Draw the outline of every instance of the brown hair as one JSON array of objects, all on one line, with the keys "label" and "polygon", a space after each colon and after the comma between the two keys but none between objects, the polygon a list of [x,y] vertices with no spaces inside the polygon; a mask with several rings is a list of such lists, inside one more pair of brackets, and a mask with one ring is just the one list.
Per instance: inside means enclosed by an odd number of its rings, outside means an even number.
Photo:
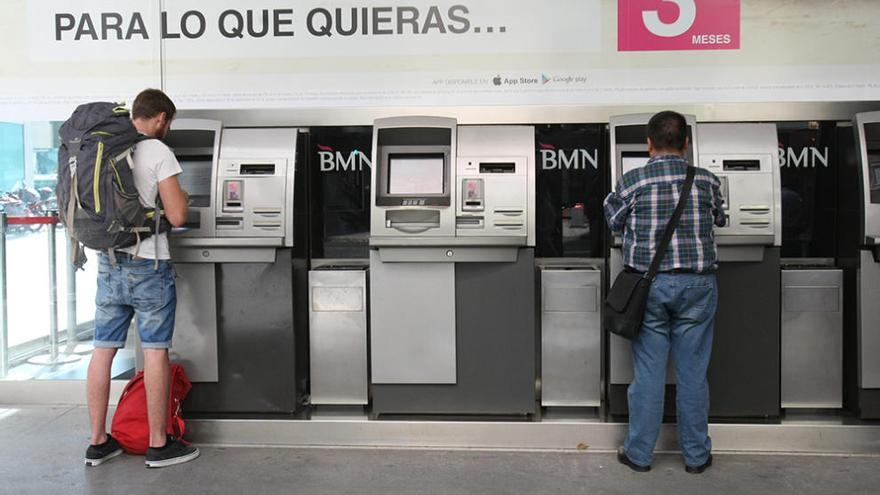
[{"label": "brown hair", "polygon": [[149,119],[154,117],[162,112],[166,113],[167,119],[172,119],[176,113],[176,107],[169,97],[163,91],[156,89],[146,89],[137,95],[133,103],[131,113],[132,119],[138,119],[142,118]]}]

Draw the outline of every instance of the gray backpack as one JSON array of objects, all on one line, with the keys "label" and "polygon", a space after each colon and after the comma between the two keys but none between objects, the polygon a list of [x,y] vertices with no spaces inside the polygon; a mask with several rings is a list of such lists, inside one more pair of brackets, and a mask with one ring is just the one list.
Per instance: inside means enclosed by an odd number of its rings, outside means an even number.
[{"label": "gray backpack", "polygon": [[157,208],[150,212],[140,203],[132,172],[132,152],[138,142],[147,138],[139,133],[131,123],[129,111],[114,103],[99,102],[80,105],[58,131],[62,143],[59,148],[57,194],[60,220],[66,228],[73,247],[73,262],[78,270],[86,261],[82,246],[106,252],[115,264],[114,250],[140,244],[141,240],[155,233],[169,230],[170,225],[163,219],[157,197]]}]

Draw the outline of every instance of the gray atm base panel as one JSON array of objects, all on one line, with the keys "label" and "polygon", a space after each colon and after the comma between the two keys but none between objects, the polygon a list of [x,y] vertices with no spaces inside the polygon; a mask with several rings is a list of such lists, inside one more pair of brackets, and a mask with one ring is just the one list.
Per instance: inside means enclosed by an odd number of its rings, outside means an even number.
[{"label": "gray atm base panel", "polygon": [[[764,259],[761,263],[741,262],[722,263],[718,270],[719,303],[716,315],[713,349],[708,375],[710,388],[710,418],[777,418],[780,413],[780,248],[767,248],[764,253]],[[609,392],[609,412],[614,416],[627,415],[627,385],[611,385]],[[674,417],[674,385],[667,385],[664,415]]]},{"label": "gray atm base panel", "polygon": [[372,385],[372,411],[375,416],[395,414],[402,415],[526,415],[537,413],[536,380],[536,354],[537,350],[536,319],[537,298],[534,253],[533,249],[520,249],[516,263],[460,263],[455,265],[457,383],[448,385],[410,384]]},{"label": "gray atm base panel", "polygon": [[295,382],[296,367],[293,320],[293,273],[290,249],[278,249],[275,263],[233,263],[216,265],[217,275],[216,283],[218,319],[219,383],[195,383],[183,407],[187,414],[291,414],[296,410],[297,402]]}]

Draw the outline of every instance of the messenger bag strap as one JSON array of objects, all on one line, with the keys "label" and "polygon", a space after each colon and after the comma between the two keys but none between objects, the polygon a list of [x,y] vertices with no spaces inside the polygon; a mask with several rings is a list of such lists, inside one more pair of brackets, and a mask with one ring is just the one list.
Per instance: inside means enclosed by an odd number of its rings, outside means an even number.
[{"label": "messenger bag strap", "polygon": [[675,210],[665,229],[663,238],[657,248],[648,272],[645,274],[645,278],[652,281],[655,279],[656,275],[673,235],[674,231],[678,224],[688,198],[689,198],[695,176],[696,168],[692,166],[688,166],[686,179],[682,187],[677,205]]}]

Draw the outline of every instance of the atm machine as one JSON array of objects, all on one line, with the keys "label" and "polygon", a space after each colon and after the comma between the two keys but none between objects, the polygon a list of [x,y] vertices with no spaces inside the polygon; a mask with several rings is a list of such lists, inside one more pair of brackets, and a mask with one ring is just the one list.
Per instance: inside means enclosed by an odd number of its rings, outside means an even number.
[{"label": "atm machine", "polygon": [[374,122],[370,254],[370,339],[372,412],[374,416],[393,415],[513,416],[526,417],[537,412],[536,381],[537,333],[536,329],[535,212],[534,128],[527,126],[458,126],[455,119],[434,117],[381,118]]},{"label": "atm machine", "polygon": [[880,112],[856,114],[854,121],[862,174],[861,186],[863,199],[860,265],[858,274],[859,300],[859,328],[858,337],[859,359],[859,402],[860,416],[865,419],[880,419],[880,303],[880,231]]},{"label": "atm machine", "polygon": [[[721,179],[727,225],[715,230],[719,264],[718,272],[719,302],[716,317],[712,359],[708,373],[711,399],[710,416],[716,418],[776,418],[780,410],[780,281],[781,207],[777,137],[775,124],[696,124],[694,118],[689,116],[688,121],[693,144],[688,155],[691,162],[716,174]],[[639,166],[634,142],[638,133],[645,141],[645,127],[651,115],[615,117],[611,120],[612,163],[613,182],[630,166]],[[633,379],[629,342],[612,335],[611,342],[609,408],[613,415],[626,415],[626,386]],[[620,247],[611,251],[611,270],[621,270]],[[674,392],[671,387],[667,394],[667,415],[673,411]],[[671,367],[666,378],[669,384],[674,383]],[[647,155],[647,145],[643,143],[641,152]]]},{"label": "atm machine", "polygon": [[293,304],[294,186],[297,151],[297,130],[292,128],[258,129],[224,129],[219,121],[179,119],[174,122],[165,142],[173,149],[183,170],[178,179],[191,200],[186,226],[170,233],[171,254],[178,276],[176,280],[178,301],[172,359],[183,364],[194,386],[183,408],[189,414],[292,414],[297,406]]}]

